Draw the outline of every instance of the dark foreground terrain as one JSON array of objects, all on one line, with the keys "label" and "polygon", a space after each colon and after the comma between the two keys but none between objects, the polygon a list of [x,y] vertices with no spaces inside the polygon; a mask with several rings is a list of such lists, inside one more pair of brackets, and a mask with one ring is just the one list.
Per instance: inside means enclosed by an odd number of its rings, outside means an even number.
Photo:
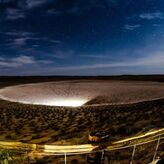
[{"label": "dark foreground terrain", "polygon": [[[109,132],[110,136],[109,142],[114,141],[139,134],[141,134],[152,129],[159,129],[164,127],[164,99],[159,100],[123,105],[113,105],[81,107],[75,108],[54,107],[34,105],[28,105],[16,103],[0,100],[0,141],[19,141],[23,142],[45,144],[49,143],[62,144],[81,144],[88,143],[87,138],[88,134],[92,131],[102,130]],[[33,82],[38,82],[36,76],[33,81],[26,77],[24,81],[20,76],[16,82],[16,78],[4,78],[4,76],[0,82],[1,87],[17,84]],[[114,158],[118,157],[125,160],[125,162],[120,162],[120,164],[124,163],[128,163],[127,160],[131,154],[123,151],[112,154],[116,152],[109,153],[109,157],[116,161],[119,164],[118,159],[114,159]],[[151,77],[138,78],[144,80],[162,81],[164,80],[163,76],[154,79]],[[154,152],[154,147],[152,148],[147,147],[146,151],[142,146],[141,151],[145,151],[139,156],[135,158],[141,159],[141,155],[143,158],[143,153],[146,153],[148,150]],[[51,79],[42,77],[42,81],[54,81]],[[163,145],[161,145],[160,150],[160,156],[164,155],[163,154]],[[80,163],[85,163],[82,159]],[[143,164],[149,162],[145,160]],[[137,76],[132,78],[136,80]],[[58,78],[55,80],[61,80]],[[126,78],[122,80],[127,80]],[[72,160],[70,156],[70,160]],[[76,159],[80,159],[80,157]]]},{"label": "dark foreground terrain", "polygon": [[108,131],[111,136],[111,140],[116,140],[142,132],[144,129],[159,128],[163,128],[164,126],[163,118],[164,114],[164,100],[158,100],[150,102],[145,102],[136,104],[115,106],[82,107],[76,108],[70,108],[52,107],[44,106],[24,105],[16,103],[13,103],[1,100],[0,110],[2,113],[0,116],[1,135],[0,140],[19,141],[33,143],[51,143],[56,142],[61,143],[76,144],[87,143],[87,136],[91,131],[100,130]]}]

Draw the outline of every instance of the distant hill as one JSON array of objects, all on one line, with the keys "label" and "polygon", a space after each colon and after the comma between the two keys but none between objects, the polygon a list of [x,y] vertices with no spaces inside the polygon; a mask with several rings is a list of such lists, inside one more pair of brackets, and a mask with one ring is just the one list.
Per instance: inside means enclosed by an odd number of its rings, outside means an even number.
[{"label": "distant hill", "polygon": [[118,76],[0,76],[0,83],[5,82],[6,84],[15,83],[13,84],[22,83],[28,83],[33,82],[31,83],[40,82],[52,81],[69,80],[78,80],[82,79],[91,80],[132,80],[147,81],[151,81],[164,82],[164,75],[122,75]]}]

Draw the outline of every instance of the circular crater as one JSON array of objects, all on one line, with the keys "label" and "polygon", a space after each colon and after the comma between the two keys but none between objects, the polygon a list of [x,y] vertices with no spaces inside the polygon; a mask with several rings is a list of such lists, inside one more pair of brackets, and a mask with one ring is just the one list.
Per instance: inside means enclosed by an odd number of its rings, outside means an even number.
[{"label": "circular crater", "polygon": [[164,84],[156,82],[122,81],[117,81],[105,80],[97,81],[99,80],[91,81],[93,80],[88,81],[84,80],[77,80],[75,81],[68,81],[52,82],[48,82],[32,84],[27,84],[8,87],[4,88],[0,90],[0,98],[6,100],[22,103],[31,104],[43,105],[56,106],[68,106],[75,107],[85,105],[93,105],[116,104],[124,104],[150,100],[156,99],[164,97]]}]

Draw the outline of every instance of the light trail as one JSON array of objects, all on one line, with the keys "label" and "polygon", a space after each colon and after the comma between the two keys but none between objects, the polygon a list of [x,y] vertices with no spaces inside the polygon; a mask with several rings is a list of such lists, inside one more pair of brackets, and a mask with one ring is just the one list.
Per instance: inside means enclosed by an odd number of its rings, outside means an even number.
[{"label": "light trail", "polygon": [[16,149],[20,148],[18,149],[22,148],[23,149],[28,149],[26,148],[33,150],[35,150],[37,146],[36,144],[27,144],[19,142],[14,142],[0,141],[0,148]]},{"label": "light trail", "polygon": [[81,152],[89,152],[96,148],[97,147],[99,146],[94,146],[90,144],[86,144],[84,145],[78,145],[64,146],[48,145],[44,145],[44,152],[47,153],[66,153],[64,152],[68,153]]},{"label": "light trail", "polygon": [[[84,154],[96,152],[100,150],[97,150],[95,151],[96,147],[98,149],[99,147],[99,145],[94,146],[90,144],[76,145],[67,145],[63,146],[57,145],[42,145],[30,144],[26,144],[19,142],[10,142],[0,141],[0,149],[12,149],[20,151],[18,150],[30,151],[30,156],[41,156],[58,155],[62,155],[65,153],[70,154],[68,155],[79,154]],[[108,146],[103,150],[116,150],[126,148],[133,146],[132,144],[128,143],[126,144],[129,144],[125,146],[121,145],[126,143],[124,142],[127,142],[145,138],[146,137],[157,137],[163,135],[164,133],[164,128],[157,130],[145,133],[145,134],[134,137],[132,137],[122,140],[114,142],[109,146]],[[147,139],[147,141],[142,143],[141,142],[134,145],[137,145],[144,144],[155,141],[157,139],[151,140],[148,138]],[[164,138],[163,136],[161,139]],[[101,148],[100,151],[102,151]]]},{"label": "light trail", "polygon": [[142,138],[156,134],[162,132],[164,132],[164,128],[161,129],[149,132],[146,133],[138,136],[132,137],[122,140],[114,142],[113,144],[117,144],[130,141]]},{"label": "light trail", "polygon": [[[89,100],[82,98],[84,99],[80,98],[82,99],[68,98],[60,98],[62,99],[48,100],[46,102],[45,101],[43,105],[53,106],[57,106],[72,107],[77,107],[81,106],[87,102]],[[39,106],[39,103],[38,104]]]}]

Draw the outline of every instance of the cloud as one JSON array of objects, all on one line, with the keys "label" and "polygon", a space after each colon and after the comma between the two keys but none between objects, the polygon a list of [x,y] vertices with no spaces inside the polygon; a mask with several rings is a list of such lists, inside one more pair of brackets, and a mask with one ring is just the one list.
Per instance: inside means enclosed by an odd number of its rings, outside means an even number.
[{"label": "cloud", "polygon": [[48,42],[58,44],[62,43],[62,41],[58,40],[47,39]]},{"label": "cloud", "polygon": [[55,10],[57,9],[48,9],[46,12],[50,15],[60,15],[61,13],[62,12]]},{"label": "cloud", "polygon": [[132,31],[142,26],[137,24],[138,25],[132,25],[126,24],[125,26],[124,24],[124,29],[127,30]]},{"label": "cloud", "polygon": [[164,67],[164,57],[163,52],[158,52],[160,53],[153,54],[146,56],[144,56],[140,58],[137,60],[135,61],[137,62],[133,63],[139,66],[153,66],[151,67],[156,66],[160,66]]},{"label": "cloud", "polygon": [[42,5],[48,2],[47,0],[26,0],[26,4],[28,9],[34,8]]},{"label": "cloud", "polygon": [[34,57],[25,55],[20,55],[22,56],[19,56],[11,58],[5,57],[7,58],[3,57],[0,57],[0,69],[5,68],[6,70],[6,68],[14,70],[15,69],[20,68],[18,67],[29,69],[30,71],[30,69],[34,67],[32,66],[41,66],[39,67],[43,68],[43,65],[48,65],[52,63],[54,63],[50,60],[45,60],[35,59]]},{"label": "cloud", "polygon": [[64,50],[58,50],[54,52],[52,56],[53,57],[59,59],[67,59],[74,55],[75,52],[72,50],[66,50],[68,51]]},{"label": "cloud", "polygon": [[63,43],[61,42],[63,41],[59,40],[52,39],[48,37],[31,37],[31,40],[37,40],[44,41],[48,43],[52,43],[57,44]]},{"label": "cloud", "polygon": [[[34,33],[26,32],[20,32],[14,31],[12,32],[7,32],[2,34],[6,35],[6,41],[3,45],[7,47],[14,48],[20,48],[24,46],[25,46],[30,48],[34,47],[32,48],[36,48],[40,46],[41,46],[41,44],[45,43],[51,46],[53,45],[57,45],[62,43],[62,41],[60,40],[50,39],[52,38],[40,36],[38,35],[37,37]],[[33,41],[30,43],[29,42],[29,41]],[[32,46],[31,44],[32,42]],[[29,46],[30,44],[30,47]]]},{"label": "cloud", "polygon": [[14,44],[16,46],[22,46],[26,44],[26,41],[30,39],[29,37],[21,37],[23,38],[18,38],[14,39],[13,45]]},{"label": "cloud", "polygon": [[58,67],[54,69],[57,71],[66,71],[73,70],[71,71],[78,70],[83,70],[96,69],[113,68],[118,68],[120,69],[124,67],[132,68],[133,67],[151,67],[149,68],[158,67],[163,67],[164,69],[164,57],[163,52],[158,52],[155,54],[150,54],[145,56],[132,58],[127,59],[123,61],[116,61],[108,63],[100,63],[84,65],[76,66]]},{"label": "cloud", "polygon": [[56,4],[54,3],[58,0],[0,0],[0,4],[3,9],[10,8],[20,9],[24,10],[28,10],[39,7],[43,6],[47,4]]},{"label": "cloud", "polygon": [[5,35],[16,37],[24,37],[34,35],[30,32],[24,31],[7,31],[9,32],[5,32]]},{"label": "cloud", "polygon": [[97,61],[97,60],[101,61],[108,60],[116,61],[115,56],[114,58],[111,52],[107,53],[109,52],[104,52],[106,53],[98,54],[83,54],[79,55],[79,56],[88,60]]},{"label": "cloud", "polygon": [[0,67],[6,67],[11,68],[18,67],[29,64],[35,64],[36,62],[34,58],[29,56],[21,55],[23,56],[20,56],[12,58],[2,58],[1,56],[0,61]]},{"label": "cloud", "polygon": [[164,19],[163,13],[159,12],[156,12],[152,13],[143,13],[138,16],[142,19],[152,20],[155,19]]},{"label": "cloud", "polygon": [[[67,2],[68,1],[56,0],[52,2],[51,3],[51,8],[48,8],[47,13],[51,15],[55,15],[68,14],[80,15],[86,12],[86,10],[90,10],[96,8],[96,9],[100,8],[102,9],[110,7],[114,7],[118,5],[118,0],[105,0],[101,1],[93,0],[70,0]],[[50,1],[49,2],[50,4]]]},{"label": "cloud", "polygon": [[[51,15],[59,15],[64,13],[68,14],[78,14],[85,13],[86,10],[89,10],[95,8],[104,8],[117,6],[118,2],[118,0],[105,0],[101,1],[97,0],[67,0],[69,1],[61,0],[3,0],[3,2],[0,1],[0,6],[2,2],[3,3],[2,7],[3,9],[7,9],[8,14],[7,19],[10,20],[14,20],[22,18],[24,18],[30,14],[26,13],[37,8],[39,8],[43,11],[46,12]],[[39,10],[36,11],[39,12]]]},{"label": "cloud", "polygon": [[15,48],[16,48],[26,45],[28,40],[31,40],[36,38],[33,36],[34,34],[30,32],[24,31],[8,31],[3,33],[5,36],[6,34],[6,41],[7,41],[4,45],[8,47]]},{"label": "cloud", "polygon": [[7,10],[6,8],[5,16],[6,14],[5,19],[8,20],[14,20],[21,19],[25,18],[25,14],[20,10],[12,8],[8,8]]},{"label": "cloud", "polygon": [[101,59],[107,58],[105,57],[109,58],[109,56],[104,57],[106,56],[103,55],[99,55],[95,54],[96,55],[92,54],[84,54],[79,56],[86,58],[90,58]]},{"label": "cloud", "polygon": [[11,59],[11,61],[16,62],[20,64],[34,64],[35,62],[34,58],[29,56],[23,56],[25,55],[17,57]]},{"label": "cloud", "polygon": [[[114,61],[112,60],[105,63],[97,62],[93,64],[92,63],[88,64],[83,64],[68,66],[56,66],[55,63],[49,60],[36,60],[35,58],[28,56],[21,56],[9,59],[6,59],[1,57],[0,60],[0,69],[8,68],[10,69],[6,70],[7,74],[18,75],[45,75],[49,74],[53,75],[58,74],[58,75],[75,74],[79,75],[82,74],[87,74],[91,73],[92,74],[104,71],[109,74],[122,73],[127,73],[125,74],[132,73],[154,73],[152,72],[158,73],[162,70],[164,69],[164,58],[163,51],[158,51],[160,52],[152,52],[151,54],[147,54],[143,56],[137,55],[139,56],[124,59],[124,61],[122,57],[119,61],[118,59]],[[142,53],[144,54],[148,51],[142,50]],[[5,74],[4,70],[2,73]]]},{"label": "cloud", "polygon": [[13,48],[16,48],[24,46],[27,44],[27,41],[33,39],[30,37],[17,37],[13,39],[8,39],[8,42],[10,43],[6,43],[5,46]]}]

